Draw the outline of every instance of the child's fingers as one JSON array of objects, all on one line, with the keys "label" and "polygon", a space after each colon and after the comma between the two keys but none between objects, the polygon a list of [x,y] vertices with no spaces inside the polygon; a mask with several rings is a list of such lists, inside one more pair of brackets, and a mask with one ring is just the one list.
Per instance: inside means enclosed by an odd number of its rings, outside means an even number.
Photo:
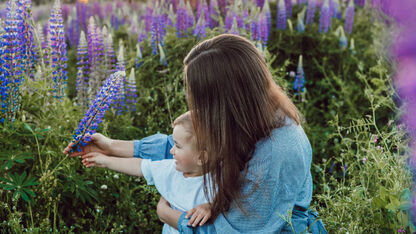
[{"label": "child's fingers", "polygon": [[199,225],[201,226],[205,224],[208,220],[210,217],[209,215],[205,215],[201,221]]},{"label": "child's fingers", "polygon": [[187,215],[185,217],[187,220],[195,211],[194,207],[193,209],[192,209],[188,211],[187,210]]},{"label": "child's fingers", "polygon": [[199,213],[196,218],[192,225],[194,227],[196,227],[203,217],[203,214]]}]

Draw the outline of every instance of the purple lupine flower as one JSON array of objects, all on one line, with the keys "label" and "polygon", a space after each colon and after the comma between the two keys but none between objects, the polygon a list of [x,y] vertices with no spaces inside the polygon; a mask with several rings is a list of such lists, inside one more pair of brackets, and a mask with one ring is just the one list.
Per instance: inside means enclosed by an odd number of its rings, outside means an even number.
[{"label": "purple lupine flower", "polygon": [[24,70],[24,63],[23,50],[24,36],[21,31],[23,25],[22,8],[18,5],[16,0],[9,0],[6,9],[6,17],[4,23],[4,32],[0,34],[0,87],[1,107],[2,115],[1,122],[8,121],[14,122],[16,113],[20,107],[20,92],[19,88],[24,78],[23,74]]},{"label": "purple lupine flower", "polygon": [[187,13],[186,22],[186,31],[189,27],[190,28],[194,27],[195,23],[195,19],[192,8],[190,4],[190,1],[187,1],[186,6]]},{"label": "purple lupine flower", "polygon": [[269,0],[265,0],[264,6],[262,11],[265,13],[267,21],[267,26],[270,33],[271,27],[271,14],[270,9]]},{"label": "purple lupine flower", "polygon": [[77,70],[78,68],[76,84],[77,98],[77,103],[83,107],[87,107],[88,105],[88,95],[87,97],[88,89],[88,75],[89,69],[88,46],[87,41],[83,31],[81,31],[78,45],[77,54]]},{"label": "purple lupine flower", "polygon": [[93,17],[90,17],[88,28],[88,43],[89,65],[90,69],[89,76],[89,90],[90,100],[93,100],[94,97],[99,90],[106,76],[105,64],[103,63],[106,62],[102,59],[104,56],[104,45],[102,35],[100,28],[96,26],[95,22]]},{"label": "purple lupine flower", "polygon": [[264,48],[265,46],[266,48],[268,40],[270,32],[268,26],[267,21],[267,17],[265,13],[263,12],[261,12],[259,16],[258,25],[259,23],[259,30],[260,37]]},{"label": "purple lupine flower", "polygon": [[61,99],[65,96],[66,81],[68,77],[66,69],[67,69],[67,50],[66,45],[64,28],[60,5],[59,0],[57,0],[51,10],[51,13],[49,21],[50,44],[51,48],[51,58],[52,78],[54,82],[53,87],[54,97]]},{"label": "purple lupine flower", "polygon": [[116,96],[119,91],[123,77],[125,77],[125,72],[118,71],[105,80],[104,84],[99,91],[93,101],[86,113],[80,122],[78,127],[75,131],[75,133],[73,136],[73,141],[74,145],[72,147],[71,152],[76,151],[80,152],[82,147],[86,146],[91,140],[91,135],[95,133],[99,125],[102,121],[104,117],[105,113],[113,102]]},{"label": "purple lupine flower", "polygon": [[293,85],[295,92],[295,94],[299,94],[305,91],[304,88],[305,79],[304,74],[302,58],[302,55],[300,55],[298,64],[296,76],[294,81]]},{"label": "purple lupine flower", "polygon": [[23,55],[25,62],[25,67],[24,69],[27,76],[34,78],[35,68],[37,57],[37,49],[33,39],[34,33],[34,27],[29,23],[33,20],[31,12],[31,0],[21,0],[16,3],[20,6],[22,12],[21,16],[23,21],[22,29],[22,35]]},{"label": "purple lupine flower", "polygon": [[197,5],[197,12],[196,17],[197,15],[196,19],[197,19],[196,21],[198,22],[201,16],[201,13],[204,12],[204,16],[205,22],[209,22],[209,19],[208,6],[205,0],[202,0],[202,2],[198,2]]},{"label": "purple lupine flower", "polygon": [[255,16],[253,12],[251,13],[253,14],[251,18],[252,18],[251,29],[251,38],[253,41],[257,41],[260,40],[260,32],[259,21],[259,17],[257,17],[257,13]]},{"label": "purple lupine flower", "polygon": [[199,39],[204,38],[206,35],[206,23],[204,13],[205,15],[205,11],[206,10],[202,9],[200,16],[193,32],[193,35],[197,37]]},{"label": "purple lupine flower", "polygon": [[209,27],[212,28],[217,27],[218,25],[218,19],[216,19],[220,16],[218,15],[220,11],[219,8],[217,0],[210,0],[209,9],[208,11],[209,21],[207,22]]},{"label": "purple lupine flower", "polygon": [[355,0],[355,4],[356,4],[361,7],[364,7],[365,5],[365,0]]},{"label": "purple lupine flower", "polygon": [[232,34],[239,35],[238,25],[237,22],[237,18],[235,17],[234,16],[233,21],[231,28],[228,32],[228,33]]},{"label": "purple lupine flower", "polygon": [[66,35],[71,46],[72,47],[76,47],[79,40],[80,31],[80,27],[79,23],[77,19],[76,11],[76,9],[71,17],[70,15],[67,23],[66,34]]},{"label": "purple lupine flower", "polygon": [[138,69],[143,63],[143,57],[141,51],[140,45],[138,44],[136,44],[136,69]]},{"label": "purple lupine flower", "polygon": [[152,22],[152,28],[150,33],[151,37],[152,53],[153,55],[157,54],[158,49],[156,45],[160,44],[163,46],[163,42],[165,34],[166,34],[165,23],[165,18],[159,13],[159,9],[157,7],[153,15]]},{"label": "purple lupine flower", "polygon": [[341,33],[340,38],[340,42],[339,42],[341,50],[342,49],[346,49],[347,47],[348,42],[343,29],[341,28],[340,27]]},{"label": "purple lupine flower", "polygon": [[248,9],[244,9],[243,15],[243,19],[245,19],[245,29],[248,34],[250,32],[251,24],[250,26],[250,21],[248,20],[249,18],[249,14]]},{"label": "purple lupine flower", "polygon": [[277,29],[282,29],[282,30],[286,29],[286,13],[285,0],[279,0],[278,4],[277,23]]},{"label": "purple lupine flower", "polygon": [[136,110],[137,96],[137,92],[135,76],[135,72],[134,68],[132,68],[128,79],[127,81],[126,90],[126,99],[127,111],[131,113],[135,112]]},{"label": "purple lupine flower", "polygon": [[261,10],[263,8],[264,4],[264,0],[256,0],[256,4]]},{"label": "purple lupine flower", "polygon": [[87,21],[89,17],[89,13],[88,15],[89,10],[87,6],[84,2],[80,1],[77,1],[76,5],[76,9],[77,19],[80,26],[81,24],[81,30],[84,30],[82,31],[87,32],[88,28],[87,27]]},{"label": "purple lupine flower", "polygon": [[176,25],[176,34],[178,38],[184,37],[186,29],[186,24],[187,12],[186,7],[184,3],[184,0],[180,0],[180,2],[177,11]]},{"label": "purple lupine flower", "polygon": [[292,15],[292,0],[285,0],[286,14],[287,18],[290,18]]},{"label": "purple lupine flower", "polygon": [[306,24],[312,24],[314,20],[316,7],[316,0],[308,0],[308,6],[306,18]]},{"label": "purple lupine flower", "polygon": [[304,20],[303,19],[302,14],[298,14],[297,21],[297,31],[300,33],[304,32],[305,30]]},{"label": "purple lupine flower", "polygon": [[116,59],[113,44],[112,34],[110,33],[109,32],[105,41],[106,54],[107,62],[106,66],[107,68],[107,76],[115,72],[115,67]]},{"label": "purple lupine flower", "polygon": [[350,1],[348,7],[346,11],[345,22],[344,29],[347,34],[351,34],[354,20],[355,11],[354,2],[351,0]]},{"label": "purple lupine flower", "polygon": [[306,4],[307,0],[297,0],[297,4],[299,5],[304,4]]},{"label": "purple lupine flower", "polygon": [[227,10],[226,9],[227,0],[217,0],[218,6],[219,9],[222,15],[225,15]]},{"label": "purple lupine flower", "polygon": [[331,25],[331,15],[329,5],[329,0],[325,0],[324,3],[321,8],[320,19],[319,32],[322,33],[322,32],[327,33],[329,28]]},{"label": "purple lupine flower", "polygon": [[[126,78],[124,74],[124,78],[123,76],[122,79],[119,91],[115,99],[115,104],[114,108],[116,109],[116,113],[117,115],[121,115],[122,114],[125,107],[125,102],[126,96],[125,98]],[[123,72],[125,74],[125,69],[126,64],[124,54],[124,45],[122,40],[120,40],[119,45],[119,50],[117,58],[116,70],[119,71]]]}]

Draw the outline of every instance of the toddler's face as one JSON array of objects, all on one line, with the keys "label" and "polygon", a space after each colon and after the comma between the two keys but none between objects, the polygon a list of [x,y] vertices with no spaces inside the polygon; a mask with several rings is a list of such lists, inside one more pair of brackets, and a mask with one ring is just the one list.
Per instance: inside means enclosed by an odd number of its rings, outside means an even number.
[{"label": "toddler's face", "polygon": [[184,127],[180,125],[174,127],[173,133],[174,145],[171,149],[170,152],[174,157],[176,161],[176,170],[180,171],[184,173],[200,173],[200,167],[198,164],[198,159],[199,153],[197,149],[195,139],[190,137],[190,133],[186,131]]}]

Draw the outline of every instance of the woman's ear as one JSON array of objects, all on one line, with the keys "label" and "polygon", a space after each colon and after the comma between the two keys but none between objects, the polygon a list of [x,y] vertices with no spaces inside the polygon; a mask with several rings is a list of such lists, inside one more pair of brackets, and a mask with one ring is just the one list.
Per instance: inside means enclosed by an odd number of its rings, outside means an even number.
[{"label": "woman's ear", "polygon": [[207,163],[208,157],[207,151],[202,151],[199,158],[197,162],[198,166],[202,166],[203,164]]}]

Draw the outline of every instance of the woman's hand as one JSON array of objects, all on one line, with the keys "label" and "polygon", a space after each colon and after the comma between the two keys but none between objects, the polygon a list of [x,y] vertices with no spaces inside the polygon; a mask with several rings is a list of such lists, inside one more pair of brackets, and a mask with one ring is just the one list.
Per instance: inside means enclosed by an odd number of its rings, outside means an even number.
[{"label": "woman's hand", "polygon": [[103,135],[99,133],[96,133],[91,136],[91,140],[86,146],[82,147],[81,148],[81,152],[74,152],[70,153],[71,148],[74,144],[73,142],[69,143],[67,147],[64,149],[63,153],[67,154],[71,157],[83,156],[91,152],[96,152],[101,153],[107,155],[112,155],[111,146],[112,139],[108,138]]},{"label": "woman's hand", "polygon": [[91,152],[82,156],[82,162],[84,166],[89,167],[100,167],[104,168],[108,167],[108,163],[110,159],[110,157],[101,153],[97,152]]}]

